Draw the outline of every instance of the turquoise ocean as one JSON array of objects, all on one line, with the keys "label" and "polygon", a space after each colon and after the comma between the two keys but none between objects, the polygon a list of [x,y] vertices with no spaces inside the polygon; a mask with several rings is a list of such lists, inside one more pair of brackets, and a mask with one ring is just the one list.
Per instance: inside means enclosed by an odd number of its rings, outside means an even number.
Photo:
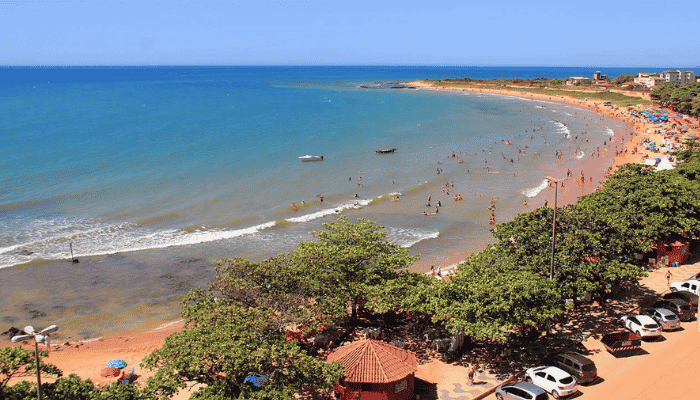
[{"label": "turquoise ocean", "polygon": [[[0,331],[12,326],[59,324],[64,337],[93,337],[177,318],[180,298],[190,289],[205,285],[213,276],[212,262],[227,256],[258,260],[289,251],[341,214],[373,220],[385,227],[389,240],[422,254],[416,269],[454,264],[455,257],[482,248],[489,239],[487,207],[491,198],[499,198],[499,222],[523,210],[523,200],[537,201],[547,175],[580,170],[595,148],[624,130],[623,124],[571,105],[476,93],[397,89],[397,83],[420,79],[471,77],[476,79],[591,76],[596,69],[515,67],[248,67],[0,68]],[[603,70],[610,76],[640,72],[631,68]],[[301,163],[298,156],[323,155],[323,162]],[[600,179],[611,160],[597,159]],[[434,213],[438,200],[442,203],[439,214],[422,217],[423,210]],[[378,155],[374,150],[396,148],[395,154]],[[563,161],[556,160],[556,150],[564,151]],[[454,194],[462,194],[464,202],[452,201]],[[71,263],[71,249],[80,262]],[[400,192],[399,202],[388,200]],[[424,205],[431,194],[431,207]]]}]

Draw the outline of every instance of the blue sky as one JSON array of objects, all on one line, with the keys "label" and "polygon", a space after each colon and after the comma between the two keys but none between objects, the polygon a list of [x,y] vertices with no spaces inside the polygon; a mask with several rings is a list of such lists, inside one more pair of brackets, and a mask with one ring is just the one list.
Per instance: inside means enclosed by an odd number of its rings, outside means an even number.
[{"label": "blue sky", "polygon": [[682,68],[700,66],[700,48],[697,7],[688,1],[590,1],[574,4],[558,1],[396,1],[262,1],[100,0],[96,1],[50,0],[0,0],[0,65],[258,65],[265,64],[304,65],[362,64],[376,65],[488,65],[609,67],[626,66]]}]

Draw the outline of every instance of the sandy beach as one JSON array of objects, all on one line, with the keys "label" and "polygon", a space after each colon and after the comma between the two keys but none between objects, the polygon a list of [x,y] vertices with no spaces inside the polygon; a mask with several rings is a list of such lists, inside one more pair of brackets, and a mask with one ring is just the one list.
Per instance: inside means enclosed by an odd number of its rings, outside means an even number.
[{"label": "sandy beach", "polygon": [[[123,335],[103,338],[95,341],[79,343],[52,343],[50,354],[46,360],[58,366],[66,375],[74,373],[105,385],[118,379],[100,377],[100,371],[110,359],[123,358],[128,364],[126,371],[136,366],[137,382],[144,382],[150,372],[141,370],[138,365],[143,358],[160,346],[168,335],[183,328],[180,321],[155,329],[142,329]],[[642,162],[646,158],[663,157],[643,146],[644,139],[660,143],[665,136],[656,132],[660,127],[625,113],[620,109],[602,106],[602,102],[584,101],[570,97],[550,96],[505,90],[484,89],[480,92],[511,96],[520,96],[528,98],[566,103],[625,121],[627,125],[626,131],[616,133],[614,140],[609,141],[606,148],[600,148],[601,157],[613,158],[613,169],[622,164]],[[644,380],[654,370],[653,365],[661,355],[661,351],[654,350],[652,356],[648,356],[623,361],[629,364],[627,372],[605,377],[605,382],[585,389],[586,398],[603,399],[608,390],[622,391],[616,384],[621,380],[627,383],[631,376]],[[654,345],[660,349],[667,349],[674,357],[665,358],[670,368],[685,369],[687,376],[692,369],[680,367],[681,363],[689,362],[688,357],[676,358],[685,346],[693,345],[694,355],[700,350],[697,346],[697,333],[688,325],[678,338]],[[581,196],[595,190],[604,179],[585,168],[582,172],[585,176],[584,184],[573,190],[576,184],[567,182],[567,189],[558,191],[558,206],[573,203]],[[528,200],[528,206],[523,210],[531,210],[547,202],[550,207],[554,205],[554,190],[544,190],[537,196]],[[687,379],[681,382],[664,383],[663,386],[673,386],[674,393],[688,393],[693,379]],[[457,263],[476,249],[466,248],[464,253],[450,255],[445,260],[445,266]],[[686,124],[691,133],[700,129],[700,122],[696,119],[690,121],[673,119],[668,124]],[[466,90],[461,88],[447,86],[437,89],[422,82],[409,83],[423,90]],[[658,285],[658,271],[641,283],[650,285]],[[667,135],[665,139],[680,145],[680,135],[671,136]],[[699,357],[694,357],[692,361],[697,372]],[[600,163],[600,158],[590,158],[590,163]],[[638,398],[621,394],[619,398]],[[572,171],[574,176],[580,175],[581,171]],[[641,371],[642,365],[647,366],[646,372]],[[424,271],[429,266],[421,266]],[[34,346],[23,345],[29,349]],[[180,398],[187,398],[185,393]]]}]

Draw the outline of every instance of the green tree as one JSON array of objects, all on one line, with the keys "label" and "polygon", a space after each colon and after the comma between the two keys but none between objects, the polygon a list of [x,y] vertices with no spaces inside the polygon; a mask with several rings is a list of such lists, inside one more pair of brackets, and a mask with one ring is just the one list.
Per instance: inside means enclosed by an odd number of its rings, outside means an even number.
[{"label": "green tree", "polygon": [[689,83],[681,85],[671,82],[663,84],[656,88],[650,95],[652,99],[659,102],[664,106],[671,106],[674,111],[696,116],[700,116],[700,83]]},{"label": "green tree", "polygon": [[[48,400],[133,400],[141,398],[139,388],[134,385],[111,385],[99,390],[90,379],[84,380],[72,373],[67,377],[62,377],[62,371],[52,364],[40,363],[42,375],[47,374],[59,378],[51,383],[42,382],[42,398]],[[34,352],[17,347],[13,348],[0,348],[0,399],[7,400],[31,400],[36,399],[37,395],[36,385],[33,378],[35,374],[34,362]],[[24,380],[10,387],[6,384],[13,378],[23,378]],[[39,351],[40,359],[49,355],[47,351]]]},{"label": "green tree", "polygon": [[[643,272],[631,259],[637,238],[626,234],[603,219],[598,218],[598,213],[574,204],[557,209],[557,237],[554,256],[554,267],[553,276],[561,295],[567,298],[575,298],[585,293],[609,293],[613,287],[625,282],[634,282]],[[517,215],[512,221],[500,224],[493,230],[494,236],[500,240],[493,248],[504,257],[508,257],[521,267],[545,277],[549,277],[551,268],[552,230],[553,209],[542,207],[533,211]]]},{"label": "green tree", "polygon": [[510,259],[499,252],[489,248],[483,252],[471,255],[460,265],[457,273],[448,280],[436,280],[433,286],[432,296],[426,299],[426,308],[431,311],[433,322],[441,323],[454,333],[462,329],[465,334],[478,339],[502,339],[500,333],[522,326],[536,326],[562,314],[564,306],[555,284],[539,275],[519,267]]},{"label": "green tree", "polygon": [[[189,384],[204,384],[192,397],[198,399],[290,399],[296,393],[304,393],[331,388],[334,379],[342,375],[342,368],[337,364],[330,365],[316,360],[301,349],[296,341],[287,341],[278,328],[273,310],[241,307],[236,301],[224,298],[217,299],[210,290],[199,289],[189,292],[183,303],[183,315],[185,319],[185,329],[166,338],[164,345],[144,359],[142,367],[157,370],[154,376],[148,379],[145,392],[151,399],[167,399]],[[251,373],[265,375],[270,381],[259,389],[243,381]]]},{"label": "green tree", "polygon": [[630,236],[632,240],[631,244],[636,252],[648,251],[653,240],[670,243],[678,239],[689,240],[700,230],[700,203],[697,196],[700,186],[696,180],[692,180],[675,170],[669,170],[656,172],[638,164],[626,164],[604,183],[602,190],[585,196],[579,201],[578,205],[589,210],[605,223]]},{"label": "green tree", "polygon": [[611,82],[612,83],[616,85],[621,85],[628,82],[632,82],[634,81],[634,77],[630,75],[622,74],[612,79]]},{"label": "green tree", "polygon": [[427,307],[428,301],[433,296],[434,284],[437,280],[433,276],[407,271],[400,271],[396,277],[385,281],[382,285],[374,286],[371,295],[368,295],[368,300],[364,307],[376,313],[386,313],[391,311],[427,314],[431,314],[431,309]]},{"label": "green tree", "polygon": [[[35,354],[34,350],[26,350],[20,347],[2,347],[0,350],[0,387],[5,387],[12,378],[27,378],[34,377],[36,373]],[[43,350],[39,350],[40,368],[41,375],[46,374],[58,377],[62,375],[61,371],[54,365],[41,362],[41,359],[48,356],[48,352]]]},{"label": "green tree", "polygon": [[282,255],[265,260],[259,263],[240,258],[224,259],[218,262],[216,279],[210,284],[210,290],[216,295],[229,300],[242,307],[275,311],[270,317],[276,326],[274,330],[280,330],[289,324],[306,325],[313,329],[338,317],[345,315],[345,304],[333,301],[328,295],[327,282],[319,278],[324,275],[324,270],[316,270],[307,265],[297,262],[288,256]]},{"label": "green tree", "polygon": [[327,294],[340,304],[351,303],[352,319],[356,318],[358,301],[370,298],[376,288],[381,286],[389,280],[397,278],[399,269],[410,266],[419,256],[410,256],[408,250],[385,240],[387,232],[374,222],[362,219],[356,224],[349,223],[347,216],[340,216],[338,221],[325,224],[326,231],[313,232],[318,236],[318,242],[301,242],[292,257],[304,267],[316,273],[319,281],[325,283]]}]

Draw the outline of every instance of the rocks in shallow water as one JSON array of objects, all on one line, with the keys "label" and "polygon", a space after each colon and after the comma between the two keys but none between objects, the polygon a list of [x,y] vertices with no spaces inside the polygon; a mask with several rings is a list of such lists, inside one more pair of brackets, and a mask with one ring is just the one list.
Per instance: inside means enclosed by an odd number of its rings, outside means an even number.
[{"label": "rocks in shallow water", "polygon": [[47,314],[43,312],[38,310],[29,310],[28,312],[31,320],[32,319],[43,317]]},{"label": "rocks in shallow water", "polygon": [[15,327],[11,327],[6,331],[1,333],[0,335],[6,335],[10,337],[10,338],[14,336],[27,334],[24,331]]},{"label": "rocks in shallow water", "polygon": [[34,254],[34,252],[25,248],[21,248],[13,251],[9,251],[3,254],[27,256]]}]

